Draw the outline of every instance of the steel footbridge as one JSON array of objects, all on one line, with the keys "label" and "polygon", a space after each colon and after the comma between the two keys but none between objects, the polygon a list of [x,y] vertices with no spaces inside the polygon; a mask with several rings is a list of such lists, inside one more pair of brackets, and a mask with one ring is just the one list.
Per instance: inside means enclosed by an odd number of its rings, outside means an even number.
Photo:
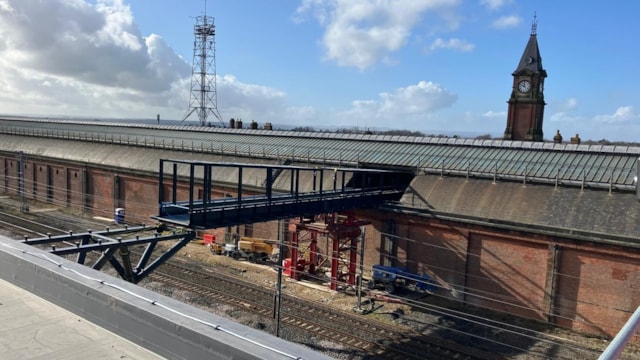
[{"label": "steel footbridge", "polygon": [[[310,216],[319,214],[376,207],[387,201],[398,201],[414,174],[373,169],[307,167],[288,165],[275,165],[177,160],[161,160],[158,183],[159,205],[157,220],[161,222],[194,229],[216,228],[281,219]],[[227,189],[235,187],[234,195],[223,190],[214,188],[214,183],[224,185]]]}]

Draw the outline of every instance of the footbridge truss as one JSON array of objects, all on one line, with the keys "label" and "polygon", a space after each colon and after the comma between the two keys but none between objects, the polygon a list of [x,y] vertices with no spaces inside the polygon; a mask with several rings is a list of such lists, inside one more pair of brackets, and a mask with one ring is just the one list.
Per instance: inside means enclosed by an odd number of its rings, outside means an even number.
[{"label": "footbridge truss", "polygon": [[[307,167],[288,165],[275,165],[195,161],[162,159],[160,163],[158,184],[159,204],[159,215],[154,218],[162,222],[191,229],[204,229],[225,227],[260,222],[376,207],[385,202],[399,200],[414,174],[374,169]],[[227,190],[235,188],[234,195]]]},{"label": "footbridge truss", "polygon": [[[82,233],[70,233],[61,235],[30,239],[26,237],[22,242],[34,246],[49,246],[49,252],[61,256],[76,255],[76,262],[98,270],[102,269],[109,262],[122,279],[134,283],[138,283],[196,237],[194,232],[184,228],[178,231],[167,231],[164,225],[152,227],[146,226],[129,226],[125,225],[124,228],[110,229],[99,231],[89,231]],[[156,257],[151,257],[159,241],[175,241],[172,246]],[[134,266],[129,248],[133,246],[145,246],[141,254],[134,254],[133,258],[138,258],[137,262]],[[147,234],[147,236],[140,236],[140,234]],[[120,259],[115,255],[119,254]]]}]

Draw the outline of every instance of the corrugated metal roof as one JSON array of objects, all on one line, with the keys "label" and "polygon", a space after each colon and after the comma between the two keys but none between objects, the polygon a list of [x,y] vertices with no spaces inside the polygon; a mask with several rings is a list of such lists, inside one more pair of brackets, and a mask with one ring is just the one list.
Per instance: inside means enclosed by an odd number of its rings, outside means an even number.
[{"label": "corrugated metal roof", "polygon": [[635,188],[634,179],[640,147],[622,146],[565,144],[513,141],[380,135],[276,131],[145,124],[17,119],[0,119],[0,133],[75,139],[199,152],[229,154],[277,160],[290,159],[294,161],[353,166],[411,169],[418,172],[512,179],[521,179],[525,181],[556,182],[578,186],[612,187],[629,190]]}]

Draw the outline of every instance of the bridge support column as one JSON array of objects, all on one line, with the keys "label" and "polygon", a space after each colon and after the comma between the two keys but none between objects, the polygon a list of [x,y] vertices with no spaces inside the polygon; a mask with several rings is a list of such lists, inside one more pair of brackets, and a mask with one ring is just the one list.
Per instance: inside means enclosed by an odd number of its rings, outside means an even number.
[{"label": "bridge support column", "polygon": [[337,290],[338,276],[338,272],[340,253],[339,249],[340,245],[340,240],[337,236],[331,238],[332,244],[331,268],[331,275],[330,290]]},{"label": "bridge support column", "polygon": [[129,282],[133,282],[133,275],[131,262],[130,257],[130,253],[127,246],[123,246],[119,248],[119,252],[121,256],[124,270],[124,276],[125,280]]},{"label": "bridge support column", "polygon": [[349,257],[349,272],[347,281],[348,285],[355,285],[355,278],[357,262],[357,256],[358,250],[357,252],[358,242],[357,237],[353,237],[350,239],[351,243]]},{"label": "bridge support column", "polygon": [[291,252],[290,250],[291,255],[290,259],[291,259],[289,266],[290,266],[290,278],[294,279],[298,279],[299,275],[297,271],[298,267],[298,255],[299,237],[299,233],[300,232],[296,231],[292,233],[291,248]]},{"label": "bridge support column", "polygon": [[309,271],[308,269],[309,274],[313,275],[315,274],[317,259],[317,232],[313,231],[311,234],[310,252],[309,259]]}]

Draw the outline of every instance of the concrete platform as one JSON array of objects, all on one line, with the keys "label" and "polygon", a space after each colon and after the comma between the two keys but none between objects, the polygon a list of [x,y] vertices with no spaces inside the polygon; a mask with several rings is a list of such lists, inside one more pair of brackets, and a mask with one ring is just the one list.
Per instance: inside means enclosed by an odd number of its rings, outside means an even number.
[{"label": "concrete platform", "polygon": [[292,343],[151,291],[0,235],[0,359],[7,359],[198,359],[222,359],[275,360],[288,359],[325,360],[331,358],[301,345]]},{"label": "concrete platform", "polygon": [[62,308],[40,298],[4,280],[0,280],[0,352],[4,360],[41,359],[53,359],[78,360],[93,359],[116,360],[127,359],[132,360],[139,359],[143,360],[164,359],[164,358],[92,323]]}]

